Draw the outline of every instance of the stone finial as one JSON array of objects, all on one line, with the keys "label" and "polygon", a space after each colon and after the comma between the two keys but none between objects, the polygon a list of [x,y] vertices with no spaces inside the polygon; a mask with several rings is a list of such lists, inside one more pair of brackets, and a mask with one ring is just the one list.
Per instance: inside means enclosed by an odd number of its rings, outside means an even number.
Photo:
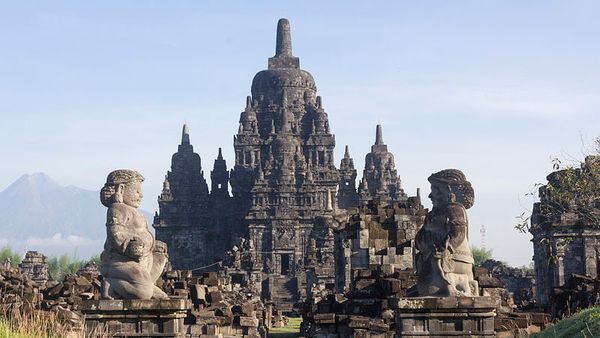
[{"label": "stone finial", "polygon": [[350,157],[348,144],[347,146],[346,144],[345,149],[344,158],[347,159],[351,158]]},{"label": "stone finial", "polygon": [[268,69],[276,69],[299,68],[299,58],[293,56],[292,51],[290,27],[290,22],[286,19],[280,19],[277,27],[276,50],[275,56],[268,59]]},{"label": "stone finial", "polygon": [[278,21],[276,43],[276,52],[275,56],[293,56],[292,51],[291,36],[289,19],[283,18]]},{"label": "stone finial", "polygon": [[163,183],[163,192],[165,193],[170,192],[170,182],[169,182],[167,177],[165,177],[165,179]]},{"label": "stone finial", "polygon": [[247,96],[246,101],[246,105],[245,109],[247,110],[251,110],[252,108],[252,100],[251,96]]},{"label": "stone finial", "polygon": [[376,136],[375,145],[382,145],[384,144],[383,139],[382,131],[382,127],[379,123],[376,127]]},{"label": "stone finial", "polygon": [[182,133],[182,137],[181,144],[190,144],[189,129],[189,128],[186,123],[183,126]]},{"label": "stone finial", "polygon": [[361,182],[361,189],[363,190],[367,190],[368,192],[368,184],[367,179],[363,177],[362,181]]},{"label": "stone finial", "polygon": [[222,152],[222,148],[220,146],[218,149],[218,153],[217,160],[223,160]]}]

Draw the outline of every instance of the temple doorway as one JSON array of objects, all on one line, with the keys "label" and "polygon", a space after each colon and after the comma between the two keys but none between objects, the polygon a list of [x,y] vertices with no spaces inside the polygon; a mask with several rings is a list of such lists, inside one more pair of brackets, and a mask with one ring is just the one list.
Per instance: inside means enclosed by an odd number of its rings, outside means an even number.
[{"label": "temple doorway", "polygon": [[290,254],[281,254],[281,275],[287,275],[289,274],[290,266]]}]

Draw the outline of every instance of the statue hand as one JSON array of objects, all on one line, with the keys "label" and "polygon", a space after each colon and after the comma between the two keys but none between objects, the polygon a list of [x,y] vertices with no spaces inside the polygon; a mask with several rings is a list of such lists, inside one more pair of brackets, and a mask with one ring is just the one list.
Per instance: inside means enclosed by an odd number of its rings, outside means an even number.
[{"label": "statue hand", "polygon": [[153,253],[167,254],[167,247],[166,243],[163,242],[158,240],[155,240],[154,243]]},{"label": "statue hand", "polygon": [[126,249],[126,255],[135,259],[139,261],[139,259],[143,256],[144,252],[144,244],[142,240],[136,236],[134,236],[129,242]]}]

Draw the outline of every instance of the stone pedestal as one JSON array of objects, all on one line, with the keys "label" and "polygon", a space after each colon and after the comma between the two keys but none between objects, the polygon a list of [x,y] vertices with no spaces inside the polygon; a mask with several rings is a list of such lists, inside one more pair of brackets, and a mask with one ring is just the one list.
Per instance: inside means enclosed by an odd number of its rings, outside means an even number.
[{"label": "stone pedestal", "polygon": [[101,337],[103,333],[110,332],[111,337],[185,337],[184,319],[190,306],[189,301],[185,299],[155,300],[144,300],[131,299],[127,300],[96,300],[82,301],[81,311],[85,319],[85,328],[88,336],[93,337],[97,335]]},{"label": "stone pedestal", "polygon": [[437,337],[441,336],[464,337],[495,337],[494,325],[495,309],[499,304],[490,297],[484,296],[482,297],[429,297],[399,298],[394,301],[392,305],[395,309],[396,316],[395,320],[397,329],[397,335],[403,337]]}]

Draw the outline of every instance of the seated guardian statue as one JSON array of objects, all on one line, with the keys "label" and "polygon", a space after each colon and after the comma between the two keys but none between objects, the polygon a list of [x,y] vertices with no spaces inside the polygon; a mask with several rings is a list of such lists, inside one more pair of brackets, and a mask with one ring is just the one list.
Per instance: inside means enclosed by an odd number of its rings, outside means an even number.
[{"label": "seated guardian statue", "polygon": [[474,279],[472,270],[474,261],[468,242],[468,223],[466,210],[472,206],[474,201],[474,190],[462,172],[456,169],[447,169],[431,175],[428,180],[431,184],[431,193],[429,197],[432,201],[433,207],[426,217],[424,226],[419,230],[416,236],[416,246],[418,250],[416,258],[416,266],[418,278],[417,289],[420,296],[475,296],[479,295],[477,283]]},{"label": "seated guardian statue", "polygon": [[115,170],[108,175],[106,183],[100,193],[100,198],[103,205],[108,207],[106,228],[107,236],[101,258],[101,267],[100,271],[103,277],[102,290],[102,297],[106,299],[168,299],[168,295],[155,285],[155,281],[159,278],[168,259],[166,244],[156,240],[149,230],[145,216],[138,210],[142,197],[141,184],[144,180],[143,176],[134,170]]}]

